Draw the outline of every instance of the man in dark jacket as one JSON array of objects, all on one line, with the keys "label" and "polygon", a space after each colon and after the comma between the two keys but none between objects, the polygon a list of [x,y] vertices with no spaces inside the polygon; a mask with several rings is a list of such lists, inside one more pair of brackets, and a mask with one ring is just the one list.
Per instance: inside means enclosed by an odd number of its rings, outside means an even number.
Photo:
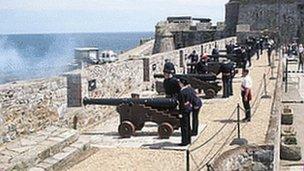
[{"label": "man in dark jacket", "polygon": [[176,72],[174,64],[168,59],[166,59],[165,62],[164,66],[164,70],[172,71],[170,72],[173,74],[177,73]]},{"label": "man in dark jacket", "polygon": [[164,90],[165,88],[165,93],[167,98],[173,98],[178,97],[179,92],[180,94],[180,90],[179,81],[175,78],[174,78],[172,73],[171,70],[165,70],[163,71],[164,73],[164,79],[165,77],[163,84]]},{"label": "man in dark jacket", "polygon": [[[199,58],[199,57],[195,50],[188,56],[188,59],[190,59],[190,63],[192,64],[196,64],[198,62]],[[194,69],[195,67],[196,66],[192,65],[191,64],[190,73],[194,73],[196,71]]]}]

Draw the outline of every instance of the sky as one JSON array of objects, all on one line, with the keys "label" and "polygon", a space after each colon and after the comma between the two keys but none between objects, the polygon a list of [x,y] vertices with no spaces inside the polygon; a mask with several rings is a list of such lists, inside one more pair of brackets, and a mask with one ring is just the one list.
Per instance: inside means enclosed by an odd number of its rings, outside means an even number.
[{"label": "sky", "polygon": [[211,18],[214,23],[218,21],[224,21],[224,16],[225,4],[229,0],[0,0],[0,34],[45,33],[88,32],[124,32],[153,31],[158,21],[164,20],[169,16],[179,16],[184,15],[196,17],[204,17]]}]

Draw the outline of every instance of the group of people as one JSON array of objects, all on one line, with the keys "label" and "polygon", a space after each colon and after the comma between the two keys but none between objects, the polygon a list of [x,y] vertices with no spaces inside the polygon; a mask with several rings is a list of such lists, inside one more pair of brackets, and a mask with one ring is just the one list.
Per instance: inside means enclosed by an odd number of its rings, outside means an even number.
[{"label": "group of people", "polygon": [[[194,136],[198,134],[198,129],[199,121],[198,116],[200,109],[202,106],[202,101],[197,95],[196,91],[190,86],[189,82],[185,79],[178,79],[173,76],[173,70],[168,70],[170,69],[166,68],[163,70],[165,79],[163,85],[164,85],[165,93],[167,98],[176,98],[179,102],[179,107],[181,115],[180,122],[181,127],[182,139],[181,146],[185,146],[191,143],[191,136]],[[190,126],[190,116],[192,112],[192,126]]]},{"label": "group of people", "polygon": [[304,71],[304,49],[303,44],[302,44],[293,43],[283,47],[283,53],[284,53],[289,56],[293,56],[298,57],[298,68],[299,72],[300,70]]}]

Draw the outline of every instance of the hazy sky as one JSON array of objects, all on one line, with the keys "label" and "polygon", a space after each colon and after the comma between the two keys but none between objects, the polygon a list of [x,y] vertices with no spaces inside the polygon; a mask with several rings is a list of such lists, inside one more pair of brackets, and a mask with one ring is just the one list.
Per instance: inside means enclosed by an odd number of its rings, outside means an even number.
[{"label": "hazy sky", "polygon": [[215,21],[224,21],[224,4],[229,0],[0,0],[0,34],[15,33],[41,33],[84,32],[113,32],[136,31],[154,31],[154,27],[157,22],[161,20],[165,20],[167,16],[190,15],[196,17],[208,17]]}]

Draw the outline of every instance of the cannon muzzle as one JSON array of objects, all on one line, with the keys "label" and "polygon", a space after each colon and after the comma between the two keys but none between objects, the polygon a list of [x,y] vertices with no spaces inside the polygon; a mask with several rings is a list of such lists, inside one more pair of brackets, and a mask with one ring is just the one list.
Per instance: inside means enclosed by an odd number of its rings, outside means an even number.
[{"label": "cannon muzzle", "polygon": [[86,105],[104,105],[113,106],[126,105],[130,105],[139,104],[151,107],[151,108],[160,109],[174,109],[177,107],[178,103],[179,102],[175,99],[171,98],[140,98],[136,99],[130,98],[119,98],[115,99],[115,98],[94,99],[88,98],[84,98],[83,100],[83,104]]}]

